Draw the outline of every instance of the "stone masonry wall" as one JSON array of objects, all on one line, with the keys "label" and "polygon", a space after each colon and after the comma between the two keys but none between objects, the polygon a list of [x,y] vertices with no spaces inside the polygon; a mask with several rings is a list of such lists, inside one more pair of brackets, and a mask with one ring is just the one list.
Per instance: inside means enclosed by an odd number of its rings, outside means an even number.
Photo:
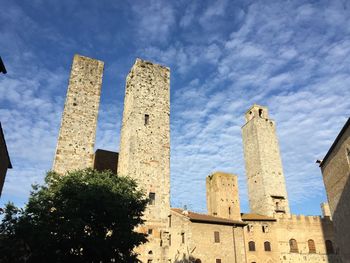
[{"label": "stone masonry wall", "polygon": [[268,118],[267,108],[257,105],[255,105],[246,112],[246,123],[242,128],[244,152],[247,179],[248,183],[249,200],[251,212],[271,216],[277,211],[283,212],[290,214],[288,200],[285,182],[279,148],[274,121]]},{"label": "stone masonry wall", "polygon": [[241,220],[240,210],[240,206],[238,188],[238,183],[237,176],[228,173],[216,172],[206,178],[207,203],[208,213],[210,215],[237,220]]},{"label": "stone masonry wall", "polygon": [[322,173],[331,212],[334,223],[335,233],[340,250],[340,255],[342,256],[343,262],[350,263],[350,186],[350,128],[349,126],[342,135],[328,157],[321,165]]},{"label": "stone masonry wall", "polygon": [[[329,217],[320,218],[320,216],[286,215],[281,215],[277,217],[278,221],[276,224],[276,234],[278,242],[280,254],[280,262],[289,263],[298,263],[307,262],[320,263],[322,262],[337,263],[341,262],[339,257],[336,253],[337,251],[337,245],[335,242],[333,224]],[[331,240],[334,250],[334,254],[327,253],[325,244],[326,240]],[[298,247],[298,252],[291,252],[289,242],[290,239],[295,239]],[[310,253],[309,251],[308,240],[314,240],[316,253]]]},{"label": "stone masonry wall", "polygon": [[141,255],[140,259],[145,261],[150,250],[152,250],[153,256],[153,262],[166,262],[167,258],[166,251],[166,241],[161,239],[168,234],[167,226],[170,213],[170,72],[169,68],[139,59],[138,58],[127,77],[121,133],[120,150],[118,164],[118,175],[123,176],[129,176],[137,180],[139,187],[144,190],[146,195],[154,199],[148,206],[143,217],[146,221],[144,228],[152,229],[153,233],[149,238],[150,242],[138,248]]},{"label": "stone masonry wall", "polygon": [[104,63],[101,61],[78,55],[75,55],[73,61],[66,99],[62,119],[54,161],[52,169],[58,173],[63,174],[67,171],[91,167],[93,166],[94,147],[101,88]]}]

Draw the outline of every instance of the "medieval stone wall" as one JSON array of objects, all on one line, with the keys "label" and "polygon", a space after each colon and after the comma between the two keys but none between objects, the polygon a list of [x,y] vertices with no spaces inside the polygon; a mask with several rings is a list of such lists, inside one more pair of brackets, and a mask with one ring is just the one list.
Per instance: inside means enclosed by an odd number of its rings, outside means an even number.
[{"label": "medieval stone wall", "polygon": [[[144,214],[145,226],[158,234],[150,235],[150,242],[139,248],[143,255],[152,251],[153,255],[153,262],[164,262],[160,260],[167,260],[166,247],[159,245],[167,243],[162,238],[168,234],[167,226],[170,209],[170,72],[169,68],[139,59],[138,58],[127,77],[125,94],[123,118],[121,131],[120,148],[118,163],[118,174],[121,176],[129,176],[136,179],[140,188],[144,190],[146,195],[150,198],[150,202]],[[141,259],[145,260],[142,256]]]},{"label": "medieval stone wall", "polygon": [[347,263],[350,262],[350,186],[350,126],[346,124],[344,127],[344,132],[331,150],[329,156],[321,164],[322,173],[330,208],[334,222],[335,233],[343,261]]},{"label": "medieval stone wall", "polygon": [[86,168],[92,168],[93,164],[94,148],[96,132],[97,120],[99,106],[104,62],[79,55],[75,55],[73,61],[66,99],[61,124],[54,161],[52,169],[58,173],[63,174],[67,171]]},{"label": "medieval stone wall", "polygon": [[238,180],[236,175],[220,172],[216,172],[206,178],[207,205],[208,210],[208,214],[220,217],[227,218],[235,220],[241,220],[240,209],[239,197],[238,188]]},{"label": "medieval stone wall", "polygon": [[271,216],[278,212],[289,214],[289,205],[286,188],[279,148],[274,121],[268,118],[267,108],[257,105],[255,105],[246,112],[246,124],[242,127],[244,154],[246,169],[246,174],[248,183],[249,199],[251,212]]}]

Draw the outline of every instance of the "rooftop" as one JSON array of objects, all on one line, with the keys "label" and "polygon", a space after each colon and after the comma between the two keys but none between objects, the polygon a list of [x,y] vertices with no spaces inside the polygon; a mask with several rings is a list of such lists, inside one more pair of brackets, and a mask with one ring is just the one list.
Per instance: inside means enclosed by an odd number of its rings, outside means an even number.
[{"label": "rooftop", "polygon": [[239,220],[233,220],[225,218],[218,217],[205,214],[196,213],[194,212],[181,209],[177,208],[172,208],[171,210],[180,214],[187,216],[191,222],[204,223],[214,224],[225,225],[238,225],[243,226],[247,224]]}]

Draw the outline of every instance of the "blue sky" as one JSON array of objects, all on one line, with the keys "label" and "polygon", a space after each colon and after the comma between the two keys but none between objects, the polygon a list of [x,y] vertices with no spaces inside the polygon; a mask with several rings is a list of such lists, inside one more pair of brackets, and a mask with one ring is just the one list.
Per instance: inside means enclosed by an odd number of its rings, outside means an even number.
[{"label": "blue sky", "polygon": [[0,205],[12,200],[20,206],[27,201],[31,183],[42,182],[46,171],[51,169],[73,55],[76,53],[105,61],[105,67],[96,143],[95,147],[115,151],[119,149],[119,137],[126,75],[137,57],[166,65],[171,68],[171,201],[173,208],[186,206],[195,211],[205,212],[205,177],[216,170],[238,174],[242,211],[249,212],[240,127],[244,124],[244,113],[254,102],[269,107],[270,115],[276,122],[287,186],[292,212],[298,214],[320,214],[319,204],[326,199],[321,173],[314,161],[323,157],[350,114],[350,5],[348,1],[166,1],[135,0],[131,1],[88,1],[0,0],[0,52],[9,74],[0,76],[0,116],[14,168],[8,172]]}]

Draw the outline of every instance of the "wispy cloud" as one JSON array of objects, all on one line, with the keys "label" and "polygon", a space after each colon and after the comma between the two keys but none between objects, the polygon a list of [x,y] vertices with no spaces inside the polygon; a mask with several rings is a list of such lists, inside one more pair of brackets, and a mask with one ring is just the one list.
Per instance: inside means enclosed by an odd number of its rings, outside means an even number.
[{"label": "wispy cloud", "polygon": [[[3,201],[16,197],[24,199],[28,190],[19,191],[17,184],[26,185],[20,189],[29,189],[29,184],[44,177],[36,176],[51,167],[64,100],[72,55],[77,52],[106,61],[106,66],[100,110],[96,147],[112,150],[118,150],[124,91],[125,77],[135,58],[139,56],[171,67],[171,191],[173,207],[186,204],[193,210],[205,211],[205,177],[214,171],[221,170],[238,174],[243,211],[248,211],[248,203],[240,127],[244,124],[243,113],[254,103],[266,105],[270,110],[270,117],[276,120],[288,191],[292,207],[301,213],[319,213],[318,203],[326,199],[319,169],[314,163],[315,159],[322,158],[350,113],[349,96],[350,74],[350,21],[349,4],[345,1],[296,1],[290,2],[206,1],[196,3],[149,0],[120,3],[104,7],[88,1],[81,5],[73,4],[67,1],[52,5],[45,2],[36,1],[31,5],[8,3],[8,8],[0,10],[0,21],[6,20],[7,27],[0,29],[0,48],[10,74],[0,77],[0,115],[15,169],[9,172],[5,185]],[[305,207],[300,208],[301,201]]]}]

